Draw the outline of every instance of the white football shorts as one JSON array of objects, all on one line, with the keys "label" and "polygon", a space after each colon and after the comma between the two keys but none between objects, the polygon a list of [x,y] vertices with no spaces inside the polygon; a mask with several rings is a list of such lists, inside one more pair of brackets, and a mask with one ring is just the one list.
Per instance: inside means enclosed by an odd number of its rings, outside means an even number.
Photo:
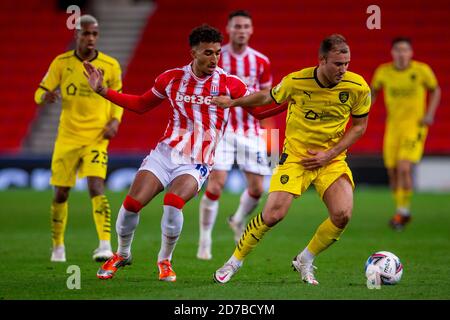
[{"label": "white football shorts", "polygon": [[219,142],[216,149],[215,154],[213,170],[217,170],[230,171],[234,163],[235,163],[239,166],[240,170],[260,175],[270,175],[272,171],[268,164],[266,142],[261,136],[246,136],[227,131]]},{"label": "white football shorts", "polygon": [[188,174],[195,178],[198,184],[198,192],[208,177],[211,170],[211,166],[204,164],[185,164],[175,163],[171,152],[173,149],[163,143],[159,143],[144,159],[139,169],[140,170],[146,170],[151,172],[155,175],[165,188],[177,177],[184,174]]}]

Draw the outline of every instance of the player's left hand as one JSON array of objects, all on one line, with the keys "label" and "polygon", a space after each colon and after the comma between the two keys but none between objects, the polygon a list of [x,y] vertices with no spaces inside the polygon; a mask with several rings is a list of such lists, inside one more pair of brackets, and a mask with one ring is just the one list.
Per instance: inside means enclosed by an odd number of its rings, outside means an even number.
[{"label": "player's left hand", "polygon": [[434,117],[432,115],[426,114],[422,120],[421,119],[421,124],[428,126],[432,125],[434,122]]},{"label": "player's left hand", "polygon": [[312,155],[312,157],[302,159],[300,162],[303,166],[304,168],[308,170],[312,170],[317,169],[324,166],[331,160],[331,156],[326,151],[308,150],[308,154]]},{"label": "player's left hand", "polygon": [[219,96],[217,97],[213,97],[211,101],[211,104],[216,105],[219,107],[224,108],[222,109],[228,108],[230,107],[232,103],[232,99],[228,96]]},{"label": "player's left hand", "polygon": [[113,118],[107,124],[104,129],[103,137],[108,140],[113,138],[117,134],[119,125],[119,121],[117,119]]},{"label": "player's left hand", "polygon": [[96,92],[102,95],[104,90],[103,85],[103,75],[101,71],[93,66],[90,62],[84,60],[83,65],[85,69],[84,74],[86,77],[91,88]]}]

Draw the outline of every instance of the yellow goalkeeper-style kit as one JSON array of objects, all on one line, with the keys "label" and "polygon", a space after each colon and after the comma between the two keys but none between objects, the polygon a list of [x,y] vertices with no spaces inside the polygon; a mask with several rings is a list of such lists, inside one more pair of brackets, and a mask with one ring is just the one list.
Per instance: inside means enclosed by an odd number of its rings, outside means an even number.
[{"label": "yellow goalkeeper-style kit", "polygon": [[325,166],[315,170],[305,170],[300,163],[301,159],[311,157],[307,150],[323,151],[331,148],[337,144],[344,134],[346,126],[350,117],[364,117],[368,115],[371,103],[369,87],[363,78],[357,74],[350,72],[346,72],[342,80],[334,86],[326,87],[320,82],[317,76],[317,67],[310,67],[290,74],[283,78],[281,82],[271,90],[272,98],[278,103],[289,102],[286,124],[285,140],[279,164],[274,170],[269,191],[285,191],[298,196],[304,192],[312,182],[321,197],[332,183],[345,174],[354,187],[352,174],[345,160],[347,151],[343,152]]},{"label": "yellow goalkeeper-style kit", "polygon": [[376,70],[372,82],[372,88],[377,91],[383,89],[385,103],[387,110],[387,119],[385,131],[383,152],[385,164],[387,168],[394,168],[399,160],[408,160],[414,163],[418,162],[422,156],[428,128],[420,123],[426,113],[426,94],[427,90],[434,90],[438,85],[436,77],[430,67],[427,64],[412,60],[408,68],[401,70],[396,69],[393,63],[387,63],[380,65]]},{"label": "yellow goalkeeper-style kit", "polygon": [[[55,57],[35,94],[35,102],[39,104],[43,102],[43,94],[47,91],[53,91],[59,88],[62,100],[62,109],[56,142],[52,160],[52,176],[51,185],[72,187],[75,183],[77,172],[79,177],[94,176],[105,178],[107,166],[107,148],[109,141],[103,138],[104,129],[107,123],[114,118],[120,121],[122,116],[123,110],[97,94],[91,89],[84,74],[83,60],[77,56],[75,49]],[[116,59],[97,51],[95,57],[89,61],[103,73],[104,86],[118,91],[122,90],[121,72],[120,65]]]}]

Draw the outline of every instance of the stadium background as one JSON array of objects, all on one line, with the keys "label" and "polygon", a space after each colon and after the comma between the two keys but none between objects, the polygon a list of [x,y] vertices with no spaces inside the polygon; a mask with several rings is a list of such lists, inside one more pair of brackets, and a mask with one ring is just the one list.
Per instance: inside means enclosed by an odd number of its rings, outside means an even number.
[{"label": "stadium background", "polygon": [[[98,1],[49,1],[25,0],[18,7],[14,1],[1,2],[0,33],[4,42],[0,53],[1,73],[0,88],[2,97],[0,125],[0,189],[31,186],[38,189],[48,188],[50,158],[57,127],[60,108],[59,104],[38,108],[33,101],[33,94],[51,61],[56,55],[73,47],[73,32],[65,26],[71,15],[65,11],[70,4],[80,5],[83,13],[93,13],[99,20],[101,33],[98,48],[120,60],[124,73],[124,92],[143,93],[151,87],[156,76],[168,68],[184,65],[190,61],[187,37],[192,28],[202,23],[209,23],[224,32],[228,13],[237,8],[248,9],[253,15],[255,31],[250,44],[271,58],[275,84],[283,75],[303,67],[316,64],[318,44],[324,36],[337,32],[346,36],[353,52],[350,70],[362,74],[369,83],[377,65],[390,60],[390,42],[393,37],[403,35],[413,38],[415,59],[429,63],[436,74],[442,89],[441,104],[437,111],[435,124],[431,127],[426,146],[426,157],[417,170],[416,186],[423,190],[448,190],[450,186],[450,110],[449,105],[450,61],[446,58],[450,52],[450,44],[443,39],[450,30],[450,13],[445,0],[435,1],[431,7],[429,1],[376,1],[381,10],[381,29],[370,30],[365,26],[370,14],[365,11],[374,1],[335,1],[316,0],[252,1],[248,0],[212,2],[189,0],[132,1],[128,0]],[[126,187],[142,158],[156,143],[166,127],[169,106],[166,101],[162,106],[142,116],[126,111],[118,135],[110,145],[110,173],[115,172],[108,184],[111,189],[118,190]],[[385,111],[381,95],[370,112],[369,126],[365,136],[351,148],[349,160],[358,183],[386,185],[387,179],[381,158]],[[280,129],[280,140],[284,135],[284,114],[265,122],[266,126]],[[227,186],[234,192],[243,188],[240,174],[232,174]],[[77,188],[84,188],[82,181]]]}]

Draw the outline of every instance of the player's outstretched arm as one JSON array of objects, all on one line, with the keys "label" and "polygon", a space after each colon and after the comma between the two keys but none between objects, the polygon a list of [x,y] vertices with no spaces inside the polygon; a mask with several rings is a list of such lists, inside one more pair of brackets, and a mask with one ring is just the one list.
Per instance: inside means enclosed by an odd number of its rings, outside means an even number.
[{"label": "player's outstretched arm", "polygon": [[163,100],[155,95],[151,89],[142,95],[133,95],[120,93],[114,90],[103,87],[103,74],[89,62],[85,61],[83,64],[86,72],[84,73],[92,89],[97,93],[117,105],[131,111],[142,114],[152,109],[160,104]]},{"label": "player's outstretched arm", "polygon": [[288,104],[287,102],[280,105],[274,103],[268,106],[252,107],[245,107],[243,108],[251,114],[251,115],[259,120],[265,119],[279,114],[287,110],[288,108]]},{"label": "player's outstretched arm", "polygon": [[273,100],[270,94],[270,89],[266,89],[255,93],[242,97],[236,99],[232,99],[228,96],[213,97],[211,103],[218,106],[222,108],[226,108],[238,106],[247,107],[255,107],[269,104],[273,102]]}]

